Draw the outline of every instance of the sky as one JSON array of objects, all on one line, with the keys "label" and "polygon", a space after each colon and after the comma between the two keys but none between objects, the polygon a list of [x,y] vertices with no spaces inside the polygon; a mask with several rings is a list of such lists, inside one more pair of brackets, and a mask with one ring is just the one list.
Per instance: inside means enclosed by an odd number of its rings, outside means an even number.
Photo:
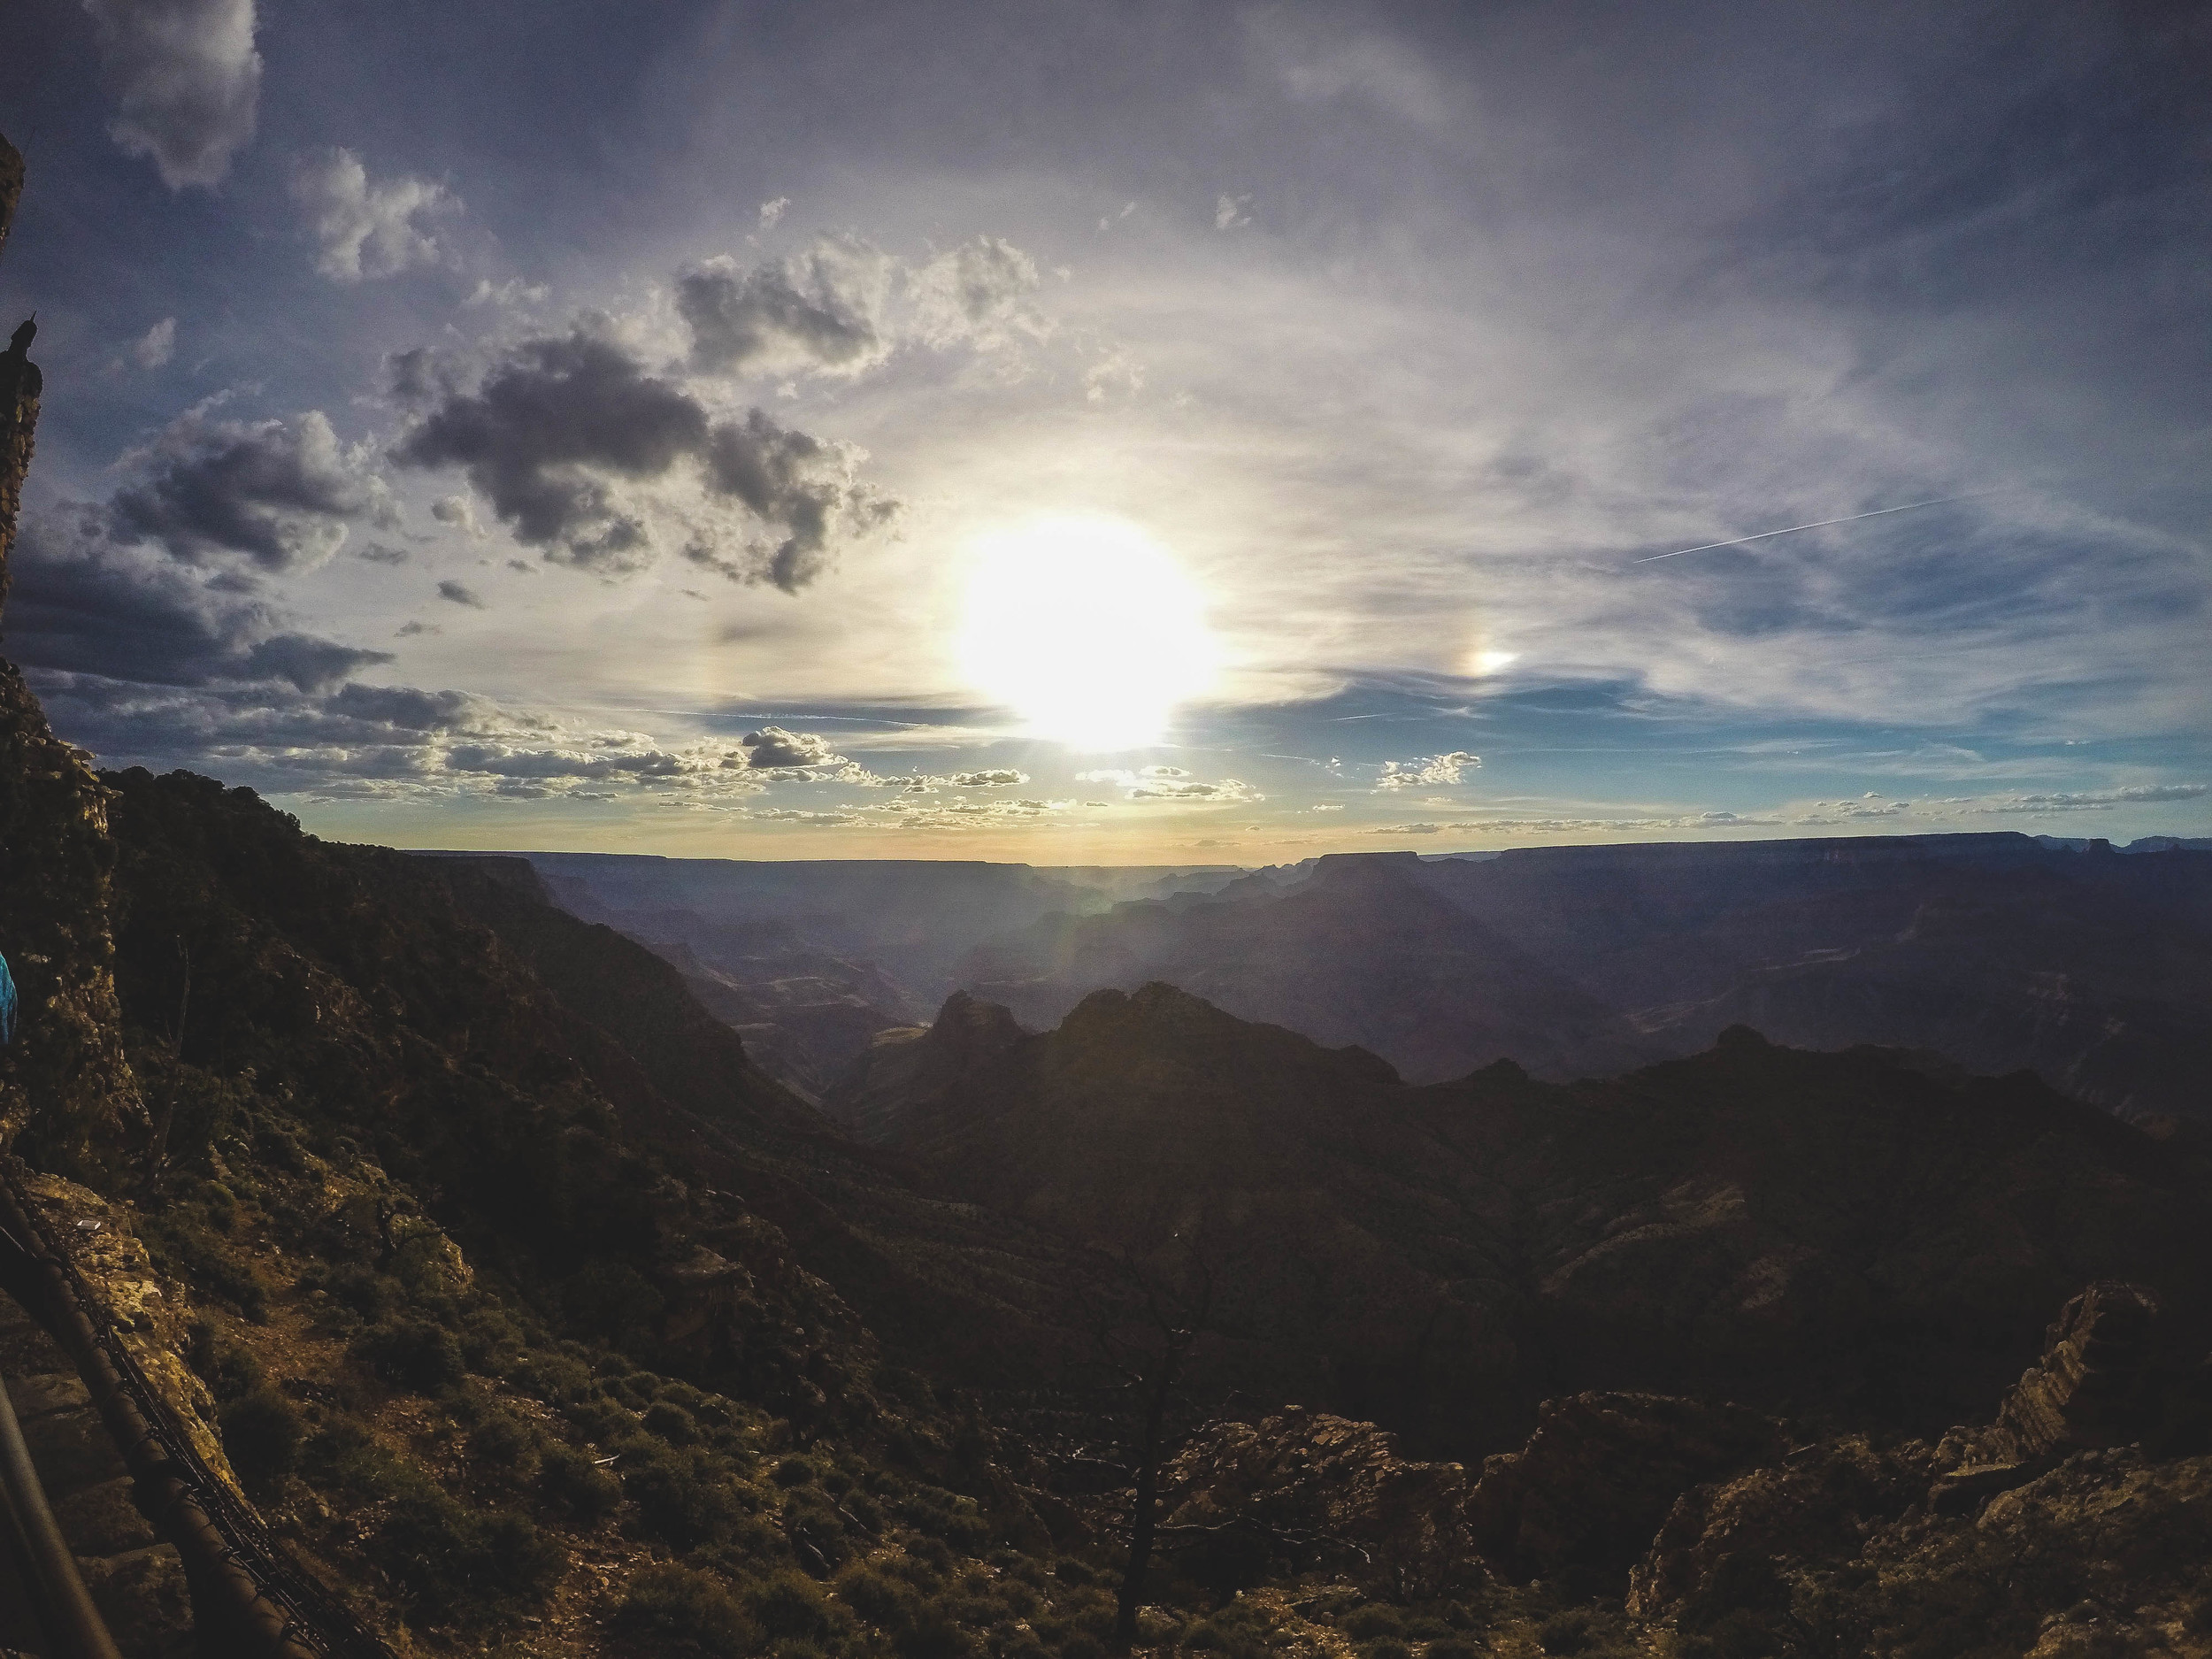
[{"label": "sky", "polygon": [[2076,836],[2212,833],[2212,12],[2148,4],[328,4],[326,0],[30,0],[0,61],[0,128],[27,153],[30,183],[0,272],[0,318],[36,313],[46,396],[0,649],[22,665],[60,733],[113,766],[185,767],[256,789],[324,836],[405,846],[626,850],[701,856],[1010,858],[1043,864],[1280,862],[1331,851],[2002,829]]}]

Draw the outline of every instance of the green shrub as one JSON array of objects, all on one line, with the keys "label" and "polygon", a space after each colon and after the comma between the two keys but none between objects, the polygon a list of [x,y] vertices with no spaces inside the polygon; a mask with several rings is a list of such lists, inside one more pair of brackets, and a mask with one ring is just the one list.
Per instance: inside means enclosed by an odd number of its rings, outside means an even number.
[{"label": "green shrub", "polygon": [[1397,1637],[1379,1637],[1363,1643],[1359,1651],[1363,1659],[1412,1659],[1411,1650],[1405,1641]]},{"label": "green shrub", "polygon": [[1382,1637],[1402,1637],[1403,1633],[1402,1616],[1394,1608],[1386,1605],[1371,1603],[1360,1607],[1339,1620],[1338,1626],[1342,1634],[1355,1641],[1363,1641]]},{"label": "green shrub", "polygon": [[536,1462],[536,1432],[511,1413],[495,1409],[487,1413],[468,1437],[467,1448],[472,1458],[494,1471],[511,1475],[526,1475]]},{"label": "green shrub", "polygon": [[893,1645],[901,1659],[966,1659],[976,1649],[973,1639],[940,1606],[933,1601],[918,1604],[910,1621],[893,1635]]},{"label": "green shrub", "polygon": [[871,1624],[887,1632],[897,1632],[910,1622],[918,1601],[910,1590],[901,1583],[869,1567],[859,1565],[849,1567],[838,1576],[833,1585],[840,1598]]},{"label": "green shrub", "polygon": [[1463,1640],[1454,1638],[1432,1641],[1424,1650],[1424,1659],[1480,1659],[1481,1650]]},{"label": "green shrub", "polygon": [[598,1398],[578,1399],[565,1409],[565,1414],[572,1424],[590,1439],[603,1445],[637,1427],[637,1419],[633,1414],[611,1401]]},{"label": "green shrub", "polygon": [[710,1541],[733,1519],[733,1503],[720,1484],[702,1480],[693,1464],[664,1451],[659,1455],[643,1455],[626,1463],[620,1478],[624,1494],[638,1505],[639,1518],[648,1532],[683,1549]]},{"label": "green shrub", "polygon": [[452,1333],[426,1320],[409,1317],[370,1326],[355,1342],[352,1352],[386,1382],[420,1394],[435,1394],[459,1383],[465,1375],[465,1363],[458,1343]]},{"label": "green shrub", "polygon": [[748,1609],[762,1628],[773,1637],[816,1638],[827,1634],[831,1628],[829,1604],[817,1583],[798,1571],[785,1568],[752,1585],[747,1594]]},{"label": "green shrub", "polygon": [[232,1463],[249,1486],[268,1486],[296,1468],[305,1434],[303,1421],[293,1403],[274,1388],[263,1384],[223,1405],[219,1418],[224,1448]]},{"label": "green shrub", "polygon": [[418,1602],[447,1614],[541,1603],[557,1582],[567,1563],[565,1553],[525,1517],[503,1510],[474,1511],[434,1488],[400,1498],[377,1532],[371,1549],[381,1566],[404,1585]]},{"label": "green shrub", "polygon": [[502,1374],[516,1363],[528,1345],[519,1326],[505,1313],[495,1309],[480,1309],[468,1314],[461,1325],[459,1339],[464,1356],[470,1369],[486,1375]]},{"label": "green shrub", "polygon": [[642,1423],[646,1431],[675,1446],[692,1446],[702,1439],[696,1421],[689,1412],[678,1405],[662,1402],[652,1404],[643,1414]]},{"label": "green shrub", "polygon": [[810,1484],[815,1480],[817,1472],[812,1463],[803,1457],[793,1454],[780,1459],[771,1471],[771,1478],[780,1486],[791,1487]]},{"label": "green shrub", "polygon": [[678,1565],[649,1565],[632,1577],[614,1621],[619,1630],[649,1639],[651,1651],[737,1656],[752,1651],[759,1643],[762,1632],[739,1603],[712,1576]]},{"label": "green shrub", "polygon": [[1547,1655],[1570,1655],[1581,1654],[1592,1646],[1595,1639],[1593,1617],[1586,1609],[1573,1609],[1553,1614],[1541,1623],[1537,1632],[1540,1646]]},{"label": "green shrub", "polygon": [[549,1500],[563,1506],[588,1525],[595,1524],[616,1508],[624,1494],[621,1483],[605,1469],[596,1465],[588,1454],[557,1441],[546,1447],[541,1457],[538,1488]]},{"label": "green shrub", "polygon": [[320,1287],[326,1291],[332,1300],[368,1321],[382,1320],[398,1308],[403,1300],[402,1287],[391,1278],[358,1264],[345,1264],[332,1269],[324,1276]]}]

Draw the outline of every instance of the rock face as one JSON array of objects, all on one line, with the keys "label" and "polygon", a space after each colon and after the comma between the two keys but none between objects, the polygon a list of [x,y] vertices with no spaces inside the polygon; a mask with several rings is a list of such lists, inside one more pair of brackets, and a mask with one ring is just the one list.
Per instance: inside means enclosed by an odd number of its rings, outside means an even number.
[{"label": "rock face", "polygon": [[1381,1423],[1418,1455],[1472,1459],[1519,1446],[1545,1396],[1630,1391],[1724,1399],[1786,1416],[1825,1409],[1929,1437],[1983,1413],[2040,1350],[2043,1329],[2087,1275],[2129,1279],[2200,1312],[2212,1265],[2212,1166],[2185,1140],[2159,1141],[2020,1078],[1973,1080],[1891,1051],[1805,1054],[1735,1029],[1709,1054],[1566,1088],[1500,1064],[1452,1084],[1414,1088],[1362,1049],[1325,1050],[1285,1029],[1239,1020],[1172,987],[1096,993],[1051,1033],[1023,1034],[1005,1013],[959,998],[929,1035],[887,1045],[852,1093],[879,1134],[951,1195],[1138,1251],[1200,1244],[1218,1265],[1221,1386]]},{"label": "rock face", "polygon": [[[21,1002],[17,1041],[0,1050],[0,1143],[18,1146],[50,1167],[80,1170],[121,1155],[145,1122],[121,1042],[109,912],[114,851],[106,824],[107,800],[81,752],[54,737],[41,709],[12,664],[0,659],[0,950],[10,962]],[[4,622],[10,565],[23,482],[30,462],[42,382],[26,353],[33,330],[27,323],[0,356],[0,622]],[[21,156],[0,137],[0,247],[4,247],[23,180]]]},{"label": "rock face", "polygon": [[2135,1285],[2100,1281],[2072,1298],[2049,1330],[2045,1352],[2003,1398],[1993,1424],[1953,1430],[1939,1446],[1846,1434],[1803,1448],[1772,1464],[1682,1493],[1630,1580],[1629,1610],[1744,1645],[1790,1629],[1870,1654],[1996,1650],[2022,1653],[2212,1653],[2212,1430],[2188,1411],[2202,1374],[2179,1362],[2189,1351],[2153,1295]]},{"label": "rock face", "polygon": [[1488,1457],[1466,1508],[1474,1546],[1504,1573],[1519,1580],[1548,1577],[1578,1566],[1610,1577],[1625,1572],[1648,1548],[1655,1532],[1685,1489],[1776,1458],[1786,1445],[1786,1432],[1779,1422],[1741,1408],[1648,1394],[1590,1394],[1545,1402],[1539,1409],[1537,1427],[1522,1451]]},{"label": "rock face", "polygon": [[2138,1286],[2108,1282],[2091,1286],[2067,1304],[2047,1335],[2044,1355],[2006,1396],[1994,1425],[1972,1445],[1978,1462],[2017,1463],[2055,1455],[2127,1443],[2158,1426],[2160,1401],[2159,1302],[2154,1294]]},{"label": "rock face", "polygon": [[1368,1424],[1294,1408],[1254,1425],[1232,1422],[1213,1425],[1184,1450],[1165,1473],[1171,1502],[1163,1535],[1170,1551],[1194,1571],[1224,1589],[1255,1581],[1266,1571],[1319,1565],[1337,1569],[1394,1600],[1425,1600],[1461,1591],[1485,1579],[1466,1513],[1471,1486],[1462,1465],[1406,1461],[1392,1436]]}]

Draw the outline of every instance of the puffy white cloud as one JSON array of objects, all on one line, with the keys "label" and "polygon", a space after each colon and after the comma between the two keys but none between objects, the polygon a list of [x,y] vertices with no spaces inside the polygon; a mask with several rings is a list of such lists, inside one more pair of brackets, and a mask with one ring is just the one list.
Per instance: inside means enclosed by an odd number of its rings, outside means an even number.
[{"label": "puffy white cloud", "polygon": [[749,768],[782,772],[851,768],[853,763],[834,752],[829,740],[815,733],[794,733],[772,725],[745,734],[740,743]]},{"label": "puffy white cloud", "polygon": [[176,319],[167,316],[156,323],[130,347],[130,355],[140,368],[150,371],[167,365],[175,356]]},{"label": "puffy white cloud", "polygon": [[94,22],[104,83],[117,104],[108,132],[127,154],[150,157],[169,188],[214,185],[226,175],[234,155],[253,136],[263,65],[254,43],[257,23],[255,0],[82,0]]},{"label": "puffy white cloud", "polygon": [[418,221],[437,214],[458,211],[460,204],[441,184],[407,175],[373,182],[359,155],[341,147],[300,162],[293,173],[291,193],[306,215],[318,245],[316,269],[331,280],[346,283],[386,277],[439,262],[440,246]]},{"label": "puffy white cloud", "polygon": [[967,788],[1020,786],[1030,781],[1029,775],[1017,770],[1002,768],[974,771],[954,774],[944,780],[953,787]]},{"label": "puffy white cloud", "polygon": [[709,259],[677,278],[676,307],[690,334],[690,366],[704,373],[785,377],[805,373],[851,377],[878,366],[908,341],[941,349],[964,343],[989,347],[1040,327],[1025,305],[1040,283],[1037,267],[1029,254],[1001,238],[982,235],[920,262],[907,260],[855,236],[820,237],[797,254],[747,266],[727,254]]},{"label": "puffy white cloud", "polygon": [[1380,790],[1457,785],[1463,781],[1464,772],[1480,767],[1480,757],[1461,750],[1446,754],[1408,760],[1384,762],[1375,787]]},{"label": "puffy white cloud", "polygon": [[788,196],[779,196],[761,203],[758,211],[758,223],[763,230],[774,229],[792,204]]}]

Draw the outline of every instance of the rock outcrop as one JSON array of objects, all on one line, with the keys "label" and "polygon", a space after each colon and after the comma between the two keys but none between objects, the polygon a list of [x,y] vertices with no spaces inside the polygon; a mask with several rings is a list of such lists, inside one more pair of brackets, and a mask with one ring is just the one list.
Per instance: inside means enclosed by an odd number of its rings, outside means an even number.
[{"label": "rock outcrop", "polygon": [[1644,1394],[1589,1394],[1545,1402],[1539,1409],[1537,1428],[1522,1451],[1487,1458],[1467,1509],[1474,1546],[1504,1573],[1519,1580],[1550,1577],[1566,1568],[1584,1568],[1610,1578],[1625,1572],[1647,1549],[1655,1532],[1685,1489],[1778,1457],[1788,1441],[1785,1426],[1770,1417],[1735,1406]]},{"label": "rock outcrop", "polygon": [[[126,1154],[144,1118],[122,1045],[113,975],[110,877],[115,856],[106,822],[107,799],[81,752],[55,738],[38,703],[12,664],[0,659],[0,949],[11,964],[21,1002],[17,1040],[0,1050],[0,1143],[31,1152],[45,1166],[76,1171]],[[4,621],[9,564],[39,408],[42,378],[26,355],[35,327],[26,323],[0,357],[0,621]],[[21,156],[0,137],[0,247],[4,247],[23,180]]]},{"label": "rock outcrop", "polygon": [[1465,1509],[1472,1486],[1462,1465],[1410,1461],[1402,1456],[1394,1438],[1371,1425],[1294,1407],[1255,1425],[1228,1421],[1210,1426],[1170,1465],[1166,1482],[1171,1502],[1162,1537],[1195,1573],[1225,1589],[1256,1581],[1269,1568],[1333,1567],[1392,1600],[1428,1599],[1463,1591],[1487,1577],[1476,1554]]}]

